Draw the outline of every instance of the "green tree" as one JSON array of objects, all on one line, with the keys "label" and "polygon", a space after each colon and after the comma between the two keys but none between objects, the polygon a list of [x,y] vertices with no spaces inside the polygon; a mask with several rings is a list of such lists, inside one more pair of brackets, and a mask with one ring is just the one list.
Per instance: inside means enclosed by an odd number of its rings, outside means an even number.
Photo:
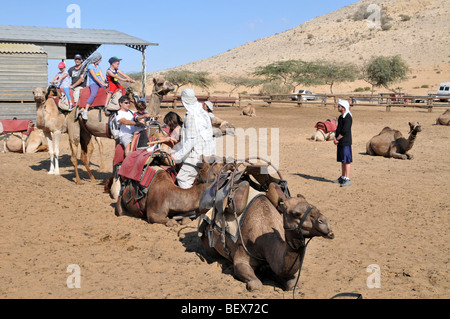
[{"label": "green tree", "polygon": [[196,72],[185,70],[171,70],[164,74],[165,79],[169,81],[175,85],[176,89],[174,93],[176,95],[180,87],[190,84],[196,86],[206,89],[210,87],[214,82],[212,78],[210,78],[208,72]]},{"label": "green tree", "polygon": [[253,74],[257,76],[263,76],[262,83],[271,83],[281,81],[281,85],[289,87],[294,93],[297,86],[301,84],[309,85],[320,84],[315,77],[314,70],[314,63],[302,61],[303,60],[290,60],[286,61],[278,61],[265,66],[258,67]]},{"label": "green tree", "polygon": [[316,79],[324,84],[330,85],[330,91],[333,95],[333,86],[335,83],[346,82],[353,82],[360,76],[360,72],[357,66],[353,64],[349,63],[334,63],[321,61],[314,64],[312,74],[315,74]]},{"label": "green tree", "polygon": [[240,86],[251,87],[255,86],[256,82],[254,79],[246,78],[246,77],[226,76],[221,76],[221,81],[228,84],[232,86],[232,88],[229,93],[230,97],[233,92],[233,91],[240,87]]},{"label": "green tree", "polygon": [[363,79],[372,85],[372,93],[375,87],[384,87],[392,91],[396,91],[389,88],[389,85],[406,79],[410,69],[406,62],[398,55],[396,56],[386,57],[382,56],[374,57],[364,66],[363,71]]}]

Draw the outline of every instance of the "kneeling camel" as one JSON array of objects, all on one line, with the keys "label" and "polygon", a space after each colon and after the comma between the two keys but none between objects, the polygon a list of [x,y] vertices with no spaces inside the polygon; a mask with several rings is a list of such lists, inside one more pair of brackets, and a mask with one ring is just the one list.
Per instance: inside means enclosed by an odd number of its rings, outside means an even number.
[{"label": "kneeling camel", "polygon": [[[300,195],[294,198],[285,198],[281,193],[281,189],[276,184],[272,183],[266,196],[256,198],[248,209],[247,214],[241,225],[241,236],[235,243],[229,236],[225,237],[225,249],[221,243],[220,232],[210,224],[206,226],[202,233],[202,244],[208,254],[215,256],[220,255],[233,262],[235,276],[247,284],[247,289],[251,291],[262,289],[262,283],[254,273],[257,268],[268,265],[286,290],[293,290],[296,280],[295,274],[300,270],[302,255],[306,248],[304,239],[319,236],[330,239],[335,238],[326,217],[322,215],[316,207],[310,204]],[[214,248],[210,248],[208,234],[213,228]]]},{"label": "kneeling camel", "polygon": [[409,123],[410,129],[409,139],[404,138],[401,132],[390,128],[386,127],[377,135],[372,138],[366,145],[366,151],[368,155],[390,157],[398,159],[413,159],[413,156],[407,153],[413,146],[418,132],[422,132],[422,129],[418,122],[415,124]]},{"label": "kneeling camel", "polygon": [[144,218],[150,223],[155,223],[164,224],[169,227],[177,223],[171,218],[175,216],[184,216],[198,210],[200,199],[206,187],[214,181],[218,173],[223,166],[223,163],[219,162],[212,165],[209,164],[208,159],[202,157],[202,167],[192,187],[188,189],[182,189],[174,183],[171,176],[165,171],[156,174],[150,186],[147,191],[147,194],[138,201],[141,211],[136,204],[136,190],[129,185],[125,186],[122,193],[118,198],[116,206],[116,216],[122,216],[127,212],[135,217]]}]

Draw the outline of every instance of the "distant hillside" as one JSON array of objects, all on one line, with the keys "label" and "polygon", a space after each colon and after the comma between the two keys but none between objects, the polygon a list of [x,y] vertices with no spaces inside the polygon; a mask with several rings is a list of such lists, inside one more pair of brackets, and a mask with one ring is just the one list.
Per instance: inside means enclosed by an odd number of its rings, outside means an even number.
[{"label": "distant hillside", "polygon": [[[322,60],[341,62],[351,62],[362,65],[373,56],[384,55],[401,55],[413,70],[409,82],[405,85],[411,88],[427,85],[431,88],[441,81],[450,81],[450,0],[363,0],[330,13],[313,19],[285,32],[251,42],[215,56],[194,62],[175,68],[197,71],[206,71],[213,75],[248,75],[258,66],[264,65],[280,60],[299,59],[307,61]],[[385,12],[384,17],[388,19],[386,30],[370,29],[362,15],[369,4],[376,4]]]}]

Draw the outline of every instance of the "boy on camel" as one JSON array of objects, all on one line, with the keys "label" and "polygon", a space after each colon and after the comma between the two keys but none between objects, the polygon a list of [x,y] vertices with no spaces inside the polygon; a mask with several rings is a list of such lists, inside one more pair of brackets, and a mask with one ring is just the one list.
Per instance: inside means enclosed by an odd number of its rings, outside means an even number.
[{"label": "boy on camel", "polygon": [[109,59],[110,66],[106,73],[106,77],[109,88],[107,95],[105,106],[107,106],[112,96],[116,91],[120,89],[120,90],[124,88],[118,80],[128,82],[135,83],[135,81],[128,76],[119,69],[121,59],[114,56]]}]

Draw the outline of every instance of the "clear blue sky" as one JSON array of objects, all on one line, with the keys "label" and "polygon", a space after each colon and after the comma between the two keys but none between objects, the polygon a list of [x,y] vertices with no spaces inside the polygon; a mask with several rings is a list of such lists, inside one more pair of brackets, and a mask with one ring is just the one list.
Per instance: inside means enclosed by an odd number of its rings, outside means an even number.
[{"label": "clear blue sky", "polygon": [[[111,0],[107,1],[99,0],[62,0],[56,1],[42,0],[10,1],[0,0],[2,7],[0,11],[0,25],[42,26],[47,27],[67,27],[67,20],[72,13],[66,10],[71,3],[80,6],[81,28],[94,29],[110,29],[119,31],[159,45],[155,47],[151,46],[147,51],[147,72],[163,70],[213,56],[252,41],[286,31],[314,18],[331,12],[355,2],[356,0],[244,0],[229,0],[225,1],[211,0],[181,1],[183,0],[153,1],[126,0],[122,1]],[[125,72],[141,71],[141,53],[125,46],[102,45],[98,50],[104,58],[100,66],[105,72],[109,65],[107,61],[112,55],[122,58],[121,69]],[[58,71],[56,67],[58,61],[49,60],[50,77]],[[68,59],[67,63],[69,67],[73,65],[73,61]]]}]

